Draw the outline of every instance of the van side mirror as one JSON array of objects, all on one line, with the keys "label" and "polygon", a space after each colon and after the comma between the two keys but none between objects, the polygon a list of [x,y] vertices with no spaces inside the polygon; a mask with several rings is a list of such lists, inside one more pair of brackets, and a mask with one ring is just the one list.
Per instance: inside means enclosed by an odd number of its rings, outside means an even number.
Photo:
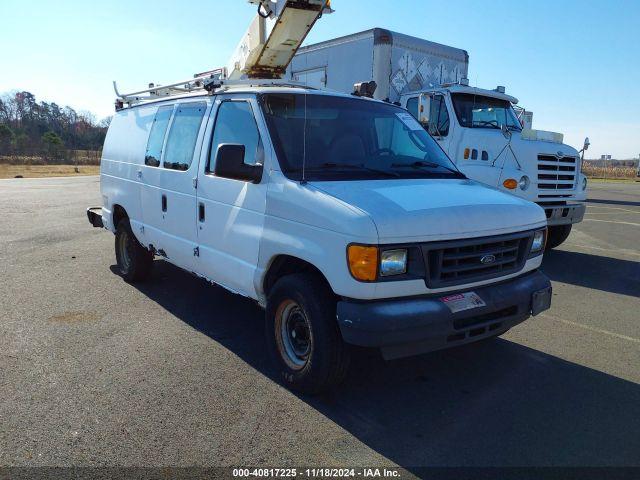
[{"label": "van side mirror", "polygon": [[259,184],[262,178],[263,169],[263,165],[248,165],[244,163],[245,150],[245,146],[240,144],[221,144],[218,148],[216,158],[214,174],[220,177],[252,182]]},{"label": "van side mirror", "polygon": [[420,123],[424,126],[428,125],[431,106],[431,96],[424,94],[420,94],[418,102],[418,119]]}]

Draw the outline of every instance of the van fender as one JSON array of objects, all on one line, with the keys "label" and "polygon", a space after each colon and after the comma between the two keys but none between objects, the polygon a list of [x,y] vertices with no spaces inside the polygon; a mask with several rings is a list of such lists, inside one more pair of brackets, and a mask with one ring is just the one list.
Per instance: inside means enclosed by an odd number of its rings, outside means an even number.
[{"label": "van fender", "polygon": [[314,266],[325,277],[335,294],[355,298],[375,298],[375,284],[359,282],[352,277],[348,269],[346,247],[351,243],[378,243],[375,239],[364,238],[360,239],[355,239],[333,231],[276,217],[266,216],[260,248],[258,265],[254,278],[254,287],[262,305],[265,301],[264,281],[266,275],[277,256],[285,255],[297,258]]}]

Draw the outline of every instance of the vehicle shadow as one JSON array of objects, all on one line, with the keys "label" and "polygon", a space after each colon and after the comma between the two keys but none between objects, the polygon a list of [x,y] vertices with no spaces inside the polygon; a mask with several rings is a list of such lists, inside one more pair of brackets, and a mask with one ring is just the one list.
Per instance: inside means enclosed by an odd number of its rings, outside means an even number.
[{"label": "vehicle shadow", "polygon": [[559,250],[545,251],[542,267],[542,271],[551,278],[551,280],[619,294],[640,297],[640,262],[571,251]]},{"label": "vehicle shadow", "polygon": [[[419,475],[418,467],[429,466],[636,466],[640,464],[640,385],[501,339],[486,343],[389,362],[383,361],[376,351],[356,350],[349,377],[344,385],[330,395],[315,397],[300,396],[301,399],[381,455]],[[181,320],[231,351],[263,375],[277,382],[276,374],[268,361],[264,340],[263,312],[252,302],[207,283],[165,262],[158,260],[152,281],[135,287]],[[180,285],[180,295],[176,294],[175,285]]]},{"label": "vehicle shadow", "polygon": [[605,199],[587,199],[586,202],[589,203],[608,204],[617,205],[636,206],[640,206],[640,202],[638,201],[613,200]]}]

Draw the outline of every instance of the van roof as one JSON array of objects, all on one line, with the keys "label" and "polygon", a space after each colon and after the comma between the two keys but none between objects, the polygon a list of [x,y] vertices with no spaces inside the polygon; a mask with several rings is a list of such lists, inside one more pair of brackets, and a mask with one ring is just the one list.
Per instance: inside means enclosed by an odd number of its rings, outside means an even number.
[{"label": "van roof", "polygon": [[178,95],[164,96],[142,100],[130,106],[124,107],[123,110],[160,103],[167,103],[187,99],[204,98],[227,94],[249,94],[272,93],[293,93],[341,97],[356,98],[360,98],[370,101],[380,101],[364,97],[355,97],[352,95],[337,91],[326,89],[317,89],[300,85],[273,85],[269,86],[261,85],[252,85],[247,83],[238,85],[229,85],[221,87],[210,94],[203,90],[199,90]]}]

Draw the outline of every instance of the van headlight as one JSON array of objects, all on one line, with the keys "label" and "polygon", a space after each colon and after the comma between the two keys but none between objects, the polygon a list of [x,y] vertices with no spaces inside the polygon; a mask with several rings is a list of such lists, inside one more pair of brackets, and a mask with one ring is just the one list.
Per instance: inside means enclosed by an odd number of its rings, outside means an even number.
[{"label": "van headlight", "polygon": [[588,181],[586,176],[583,176],[582,181],[582,189],[583,191],[586,190]]},{"label": "van headlight", "polygon": [[530,180],[528,176],[527,177],[526,175],[521,177],[518,183],[519,188],[524,191],[528,189],[530,184]]},{"label": "van headlight", "polygon": [[545,247],[546,239],[546,235],[547,229],[542,229],[544,230],[539,230],[535,232],[530,252],[532,254],[539,253],[543,251]]},{"label": "van headlight", "polygon": [[400,275],[406,273],[407,269],[407,249],[397,249],[395,250],[390,250],[382,251],[380,257],[380,276],[387,276]]}]

